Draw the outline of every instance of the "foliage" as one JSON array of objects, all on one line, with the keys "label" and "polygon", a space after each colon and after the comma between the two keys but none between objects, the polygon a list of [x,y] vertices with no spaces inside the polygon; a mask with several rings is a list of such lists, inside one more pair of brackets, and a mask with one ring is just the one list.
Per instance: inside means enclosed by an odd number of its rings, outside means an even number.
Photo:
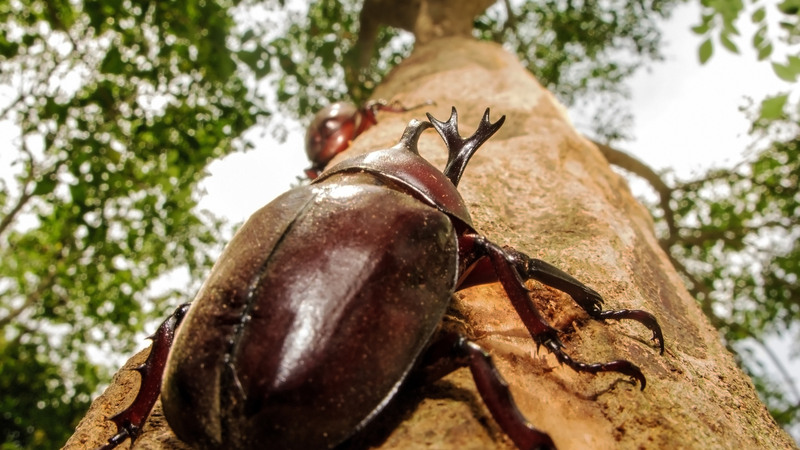
[{"label": "foliage", "polygon": [[[543,0],[522,2],[510,12],[499,3],[475,20],[475,37],[502,43],[515,52],[540,81],[568,104],[593,95],[610,94],[615,97],[627,95],[624,80],[645,62],[659,58],[660,35],[656,23],[657,18],[665,17],[676,2],[671,0],[633,1],[621,0],[612,2]],[[412,41],[409,36],[389,27],[382,27],[372,48],[372,57],[367,68],[358,69],[355,52],[358,42],[360,1],[319,0],[311,4],[307,13],[293,12],[285,14],[285,31],[273,36],[262,36],[258,43],[258,50],[271,64],[262,71],[272,73],[281,112],[305,120],[314,112],[332,102],[345,99],[359,103],[365,101],[388,71],[410,53]],[[620,132],[615,128],[608,133]]]},{"label": "foliage", "polygon": [[100,382],[109,380],[107,370],[97,364],[97,355],[129,351],[144,324],[186,297],[182,292],[153,293],[155,279],[183,267],[197,280],[211,265],[207,250],[217,244],[215,219],[201,220],[193,210],[196,204],[193,191],[209,162],[234,150],[235,139],[255,122],[259,113],[240,77],[237,56],[227,47],[233,24],[230,1],[196,0],[178,2],[86,0],[82,2],[23,0],[0,4],[0,84],[3,94],[0,119],[15,130],[12,145],[0,158],[17,174],[0,188],[0,425],[3,448],[59,448],[70,435]]},{"label": "foliage", "polygon": [[306,11],[292,11],[287,7],[284,12],[283,29],[277,33],[259,33],[252,29],[250,34],[263,61],[267,63],[260,74],[274,73],[272,79],[281,112],[292,117],[307,119],[315,112],[335,101],[348,100],[358,103],[365,102],[378,83],[388,71],[411,52],[411,40],[402,39],[398,30],[383,26],[378,34],[368,67],[361,69],[355,68],[354,49],[358,40],[360,1],[321,0],[312,3]]},{"label": "foliage", "polygon": [[[661,244],[687,282],[687,286],[715,327],[719,329],[725,343],[736,354],[775,419],[784,426],[800,425],[800,395],[793,380],[771,348],[776,337],[798,343],[797,326],[800,321],[800,205],[800,121],[784,113],[787,96],[781,95],[764,101],[753,116],[753,130],[758,146],[745,160],[732,169],[713,169],[699,178],[686,181],[674,180],[660,189],[662,198],[659,205],[650,205],[658,222]],[[767,356],[779,369],[778,380],[764,368],[755,351]]]},{"label": "foliage", "polygon": [[476,34],[482,39],[498,42],[513,51],[542,84],[568,106],[578,98],[603,92],[626,93],[624,81],[646,61],[659,59],[660,34],[656,21],[667,16],[675,2],[667,0],[655,0],[636,2],[621,0],[608,1],[586,0],[544,0],[540,2],[525,1],[516,9],[508,3],[506,9],[494,8],[475,21]]},{"label": "foliage", "polygon": [[[713,53],[715,32],[720,44],[729,51],[738,53],[739,49],[735,41],[740,32],[737,23],[742,15],[747,14],[757,29],[750,40],[759,60],[771,59],[771,65],[776,75],[786,81],[795,82],[800,74],[800,55],[797,51],[796,44],[800,43],[800,0],[783,0],[774,8],[774,2],[763,0],[755,0],[748,6],[741,0],[701,0],[702,13],[699,24],[692,29],[695,33],[704,37],[704,41],[699,48],[699,58],[702,63],[708,62]],[[781,53],[776,61],[775,48],[786,48]]]}]

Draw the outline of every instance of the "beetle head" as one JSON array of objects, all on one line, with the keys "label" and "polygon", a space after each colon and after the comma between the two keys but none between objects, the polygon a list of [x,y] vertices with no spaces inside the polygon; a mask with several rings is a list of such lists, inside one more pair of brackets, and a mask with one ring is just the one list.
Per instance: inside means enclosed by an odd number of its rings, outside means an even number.
[{"label": "beetle head", "polygon": [[306,140],[306,150],[307,156],[312,165],[310,170],[318,172],[337,154],[345,150],[353,138],[356,124],[354,119],[358,112],[358,107],[348,102],[336,102],[317,112],[312,122],[307,129]]}]

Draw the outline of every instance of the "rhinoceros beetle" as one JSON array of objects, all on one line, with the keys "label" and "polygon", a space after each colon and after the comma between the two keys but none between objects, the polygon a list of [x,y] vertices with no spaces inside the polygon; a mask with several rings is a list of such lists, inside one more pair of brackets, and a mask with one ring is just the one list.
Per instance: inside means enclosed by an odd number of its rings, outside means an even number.
[{"label": "rhinoceros beetle", "polygon": [[[395,397],[400,387],[409,380],[432,382],[461,367],[469,367],[481,396],[493,417],[519,449],[556,448],[548,434],[533,427],[522,415],[488,354],[461,333],[439,328],[453,293],[465,287],[499,281],[535,342],[551,351],[560,362],[581,373],[616,372],[636,379],[644,390],[646,379],[638,366],[623,360],[592,364],[577,362],[565,353],[557,331],[548,324],[531,301],[524,280],[533,279],[567,293],[594,319],[633,319],[650,329],[663,354],[665,340],[654,315],[640,310],[602,310],[600,294],[554,266],[509,247],[502,248],[477,233],[465,203],[456,188],[471,155],[500,128],[506,116],[491,124],[488,108],[476,132],[465,140],[458,133],[455,107],[448,122],[411,120],[396,146],[347,159],[322,174],[310,184],[288,191],[254,214],[230,242],[191,306],[182,305],[157,331],[149,358],[139,369],[143,384],[132,406],[112,418],[119,430],[101,449],[109,450],[127,438],[136,439],[160,391],[165,416],[176,436],[199,449],[319,449],[335,447],[363,428]],[[450,155],[444,171],[440,171],[420,156],[416,146],[421,133],[433,126],[445,142]]]},{"label": "rhinoceros beetle", "polygon": [[312,180],[319,176],[333,157],[347,149],[353,140],[372,126],[377,124],[377,115],[378,111],[397,112],[404,112],[419,108],[434,103],[429,101],[407,108],[397,101],[388,104],[384,99],[367,101],[363,106],[359,107],[349,102],[336,102],[324,108],[317,112],[307,130],[305,143],[307,156],[312,165],[304,171],[308,179]]}]

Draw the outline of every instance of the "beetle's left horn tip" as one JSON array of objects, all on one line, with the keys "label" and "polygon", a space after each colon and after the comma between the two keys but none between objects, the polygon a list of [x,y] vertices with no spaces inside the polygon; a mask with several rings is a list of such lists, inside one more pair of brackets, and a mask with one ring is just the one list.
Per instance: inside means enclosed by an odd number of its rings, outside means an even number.
[{"label": "beetle's left horn tip", "polygon": [[418,140],[422,132],[433,126],[429,121],[421,121],[416,119],[412,119],[407,126],[400,140],[399,144],[416,154],[419,154],[417,146]]}]

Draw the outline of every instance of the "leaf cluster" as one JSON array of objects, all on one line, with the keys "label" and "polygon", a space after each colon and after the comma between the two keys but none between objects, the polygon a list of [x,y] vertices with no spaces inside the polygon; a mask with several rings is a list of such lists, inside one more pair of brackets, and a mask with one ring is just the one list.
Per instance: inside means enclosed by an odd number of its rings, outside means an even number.
[{"label": "leaf cluster", "polygon": [[[515,52],[540,81],[568,104],[595,95],[607,94],[620,97],[627,95],[623,81],[647,61],[659,59],[660,36],[656,20],[667,16],[675,1],[663,0],[598,2],[593,0],[544,0],[507,3],[499,3],[474,20],[474,35],[480,39],[503,43],[510,51]],[[315,112],[331,102],[345,100],[360,103],[368,99],[378,82],[410,52],[413,39],[409,33],[382,25],[374,43],[359,42],[361,1],[318,0],[311,3],[306,11],[296,11],[287,6],[281,12],[280,31],[271,34],[252,30],[255,45],[249,65],[273,84],[280,111],[306,121]],[[358,54],[364,48],[371,49],[371,59]],[[362,68],[358,61],[369,61],[368,66]],[[620,132],[615,128],[607,131],[611,134]]]},{"label": "leaf cluster", "polygon": [[271,30],[267,31],[254,26],[245,34],[254,49],[248,58],[242,58],[254,71],[258,78],[265,77],[273,85],[279,109],[285,115],[306,120],[315,112],[333,102],[347,100],[360,104],[368,99],[373,90],[388,71],[411,53],[410,40],[401,38],[400,30],[384,27],[379,30],[368,66],[360,68],[356,50],[359,28],[360,1],[319,0],[311,3],[306,11],[296,11],[287,6],[273,13],[278,14],[281,20],[275,22],[279,31]]},{"label": "leaf cluster", "polygon": [[478,37],[500,43],[515,54],[548,90],[557,95],[562,102],[570,106],[577,99],[600,93],[627,94],[623,82],[638,68],[648,61],[660,59],[660,34],[657,21],[666,17],[676,3],[669,0],[630,1],[626,0],[603,1],[591,0],[545,0],[523,2],[517,7],[506,1],[506,9],[493,8],[475,21],[475,30]]},{"label": "leaf cluster", "polygon": [[[696,179],[673,182],[671,187],[663,189],[660,207],[651,204],[661,232],[661,244],[687,282],[687,286],[715,327],[719,329],[725,343],[739,358],[774,417],[781,425],[790,426],[800,423],[800,395],[791,376],[771,349],[770,338],[791,336],[800,319],[800,195],[800,123],[783,112],[787,97],[783,95],[765,100],[754,119],[754,133],[761,138],[761,148],[755,149],[747,159],[732,169],[713,170]],[[769,374],[750,349],[750,344],[759,347],[779,370],[779,380]]]},{"label": "leaf cluster", "polygon": [[258,120],[259,115],[239,72],[240,62],[228,44],[234,23],[228,11],[235,3],[221,0],[191,0],[181,3],[125,0],[48,1],[22,0],[0,5],[0,84],[11,97],[0,108],[0,119],[12,124],[17,133],[2,158],[16,170],[14,178],[3,183],[0,190],[0,434],[4,448],[58,448],[67,439],[100,383],[108,381],[108,372],[96,364],[100,355],[130,351],[144,325],[162,315],[167,307],[187,299],[185,291],[154,292],[154,280],[180,268],[199,280],[212,264],[209,251],[217,247],[216,219],[202,220],[196,212],[195,188],[209,162],[242,147],[236,138]]},{"label": "leaf cluster", "polygon": [[[800,43],[800,0],[783,0],[775,7],[773,2],[757,0],[748,5],[741,0],[701,0],[702,13],[699,24],[692,28],[695,33],[705,38],[698,50],[699,61],[705,64],[713,54],[715,37],[724,48],[733,53],[739,53],[739,48],[735,42],[740,33],[737,21],[746,14],[757,28],[751,39],[751,44],[757,55],[759,61],[770,60],[773,70],[778,77],[786,81],[795,82],[800,74],[800,56],[797,52],[796,44]],[[775,48],[783,49],[778,56],[785,58],[783,62],[776,59]]]}]

